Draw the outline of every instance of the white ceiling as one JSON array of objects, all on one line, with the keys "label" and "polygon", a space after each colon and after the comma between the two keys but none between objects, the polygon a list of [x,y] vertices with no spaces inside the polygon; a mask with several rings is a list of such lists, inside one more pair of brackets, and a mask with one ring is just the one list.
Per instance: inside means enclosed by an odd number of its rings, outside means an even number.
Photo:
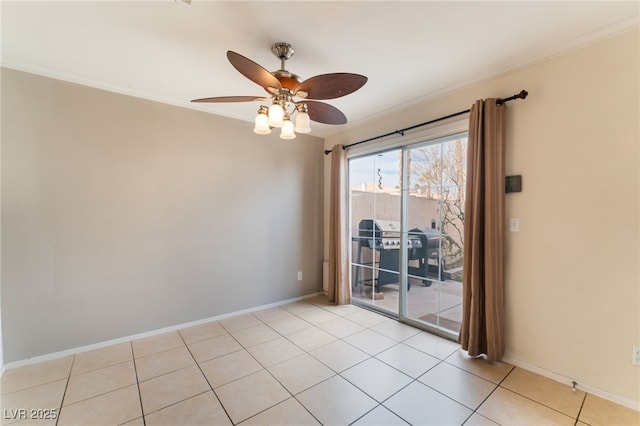
[{"label": "white ceiling", "polygon": [[305,79],[318,74],[337,72],[352,72],[368,76],[369,80],[361,90],[342,98],[326,101],[344,111],[350,123],[339,127],[312,123],[313,135],[326,136],[342,131],[351,123],[401,108],[404,104],[431,98],[451,90],[519,67],[638,25],[640,2],[578,2],[455,2],[315,2],[293,1],[227,2],[192,0],[191,4],[170,0],[156,1],[40,2],[3,0],[1,4],[2,34],[1,58],[3,66],[253,122],[258,103],[192,105],[189,100],[202,97],[234,95],[265,95],[263,90],[237,72],[226,59],[226,50],[233,50],[272,71],[280,67],[279,60],[270,53],[270,44],[283,41],[293,44],[296,52],[285,67]]}]

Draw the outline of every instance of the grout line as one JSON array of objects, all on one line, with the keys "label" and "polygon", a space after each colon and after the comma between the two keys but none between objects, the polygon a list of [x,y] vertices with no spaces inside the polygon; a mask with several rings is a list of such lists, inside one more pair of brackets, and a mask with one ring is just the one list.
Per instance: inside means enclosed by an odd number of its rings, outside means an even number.
[{"label": "grout line", "polygon": [[583,409],[586,402],[586,399],[588,394],[589,393],[585,392],[584,397],[577,414],[576,417],[574,424],[574,426],[576,426],[578,422]]},{"label": "grout line", "polygon": [[64,391],[59,406],[55,425],[57,426],[59,422],[60,417],[62,413],[62,409],[71,377],[71,373],[73,370],[73,366],[75,362],[75,355],[73,355],[73,357],[67,378]]},{"label": "grout line", "polygon": [[[195,358],[189,347],[186,343],[181,333],[178,333],[188,351],[197,367],[205,380],[209,386],[211,391],[218,402],[220,406],[229,420],[230,423],[233,424],[233,422],[227,410],[222,403],[206,375],[203,371],[200,365]],[[224,328],[224,326],[220,325]]]},{"label": "grout line", "polygon": [[132,341],[128,344],[130,345],[130,349],[133,361],[134,371],[136,378],[136,385],[138,392],[140,406],[142,418],[143,420],[143,425],[146,425],[146,421],[144,408],[143,406],[140,387],[140,383],[137,370],[136,358],[134,352],[133,347],[133,343]]}]

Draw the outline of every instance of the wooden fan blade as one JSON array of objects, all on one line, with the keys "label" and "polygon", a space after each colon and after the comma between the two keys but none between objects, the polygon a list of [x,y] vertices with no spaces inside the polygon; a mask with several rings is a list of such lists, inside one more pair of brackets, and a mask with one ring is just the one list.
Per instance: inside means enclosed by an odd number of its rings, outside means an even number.
[{"label": "wooden fan blade", "polygon": [[321,74],[310,78],[302,82],[295,90],[299,92],[307,92],[306,98],[311,99],[317,99],[321,100],[338,98],[352,93],[360,88],[367,82],[368,78],[359,74],[345,73]]},{"label": "wooden fan blade", "polygon": [[256,96],[225,96],[221,97],[212,97],[195,99],[190,102],[211,103],[237,102],[244,102],[259,101],[267,99],[267,98]]},{"label": "wooden fan blade", "polygon": [[227,51],[227,57],[231,64],[244,76],[262,87],[266,90],[271,93],[269,88],[280,89],[282,88],[280,81],[270,72],[258,64],[243,56],[233,51]]},{"label": "wooden fan blade", "polygon": [[312,120],[321,123],[334,125],[345,124],[347,123],[347,118],[340,110],[328,104],[320,102],[310,101],[304,101],[303,103],[307,105],[309,117]]}]

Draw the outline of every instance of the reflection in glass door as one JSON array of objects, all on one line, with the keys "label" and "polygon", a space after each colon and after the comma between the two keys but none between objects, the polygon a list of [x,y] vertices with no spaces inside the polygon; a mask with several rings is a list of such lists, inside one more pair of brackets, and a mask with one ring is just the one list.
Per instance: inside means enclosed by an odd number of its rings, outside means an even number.
[{"label": "reflection in glass door", "polygon": [[351,250],[351,283],[354,303],[363,304],[404,320],[452,337],[458,336],[462,311],[462,283],[463,223],[467,141],[465,133],[396,149],[349,159]]}]

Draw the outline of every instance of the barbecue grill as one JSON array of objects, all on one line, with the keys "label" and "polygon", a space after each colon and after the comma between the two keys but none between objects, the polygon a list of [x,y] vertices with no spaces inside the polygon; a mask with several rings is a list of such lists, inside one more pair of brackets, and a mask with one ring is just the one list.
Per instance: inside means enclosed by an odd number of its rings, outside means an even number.
[{"label": "barbecue grill", "polygon": [[442,239],[442,235],[438,230],[431,228],[415,228],[409,231],[409,238],[414,237],[420,240],[420,247],[409,251],[408,256],[409,260],[414,260],[418,261],[418,267],[409,267],[409,274],[421,277],[424,285],[431,286],[431,280],[426,278],[428,277],[443,280],[439,275],[441,260],[440,254]]},{"label": "barbecue grill", "polygon": [[[375,292],[379,291],[380,286],[388,284],[397,284],[399,280],[399,256],[401,240],[400,235],[400,223],[396,221],[365,219],[358,224],[358,235],[351,238],[357,244],[356,263],[362,265],[363,248],[380,253],[376,262],[376,253],[372,253],[372,266],[377,263],[377,277],[360,280],[360,267],[356,267],[355,274],[355,287],[361,284],[373,286]],[[409,232],[407,244],[408,261],[418,260],[418,267],[408,267],[408,273],[422,277],[423,283],[427,286],[431,285],[431,280],[427,279],[429,273],[433,275],[434,265],[430,265],[429,260],[437,256],[440,245],[441,234],[437,231],[427,228],[417,228]],[[435,267],[436,275],[438,267],[436,263]]]}]

